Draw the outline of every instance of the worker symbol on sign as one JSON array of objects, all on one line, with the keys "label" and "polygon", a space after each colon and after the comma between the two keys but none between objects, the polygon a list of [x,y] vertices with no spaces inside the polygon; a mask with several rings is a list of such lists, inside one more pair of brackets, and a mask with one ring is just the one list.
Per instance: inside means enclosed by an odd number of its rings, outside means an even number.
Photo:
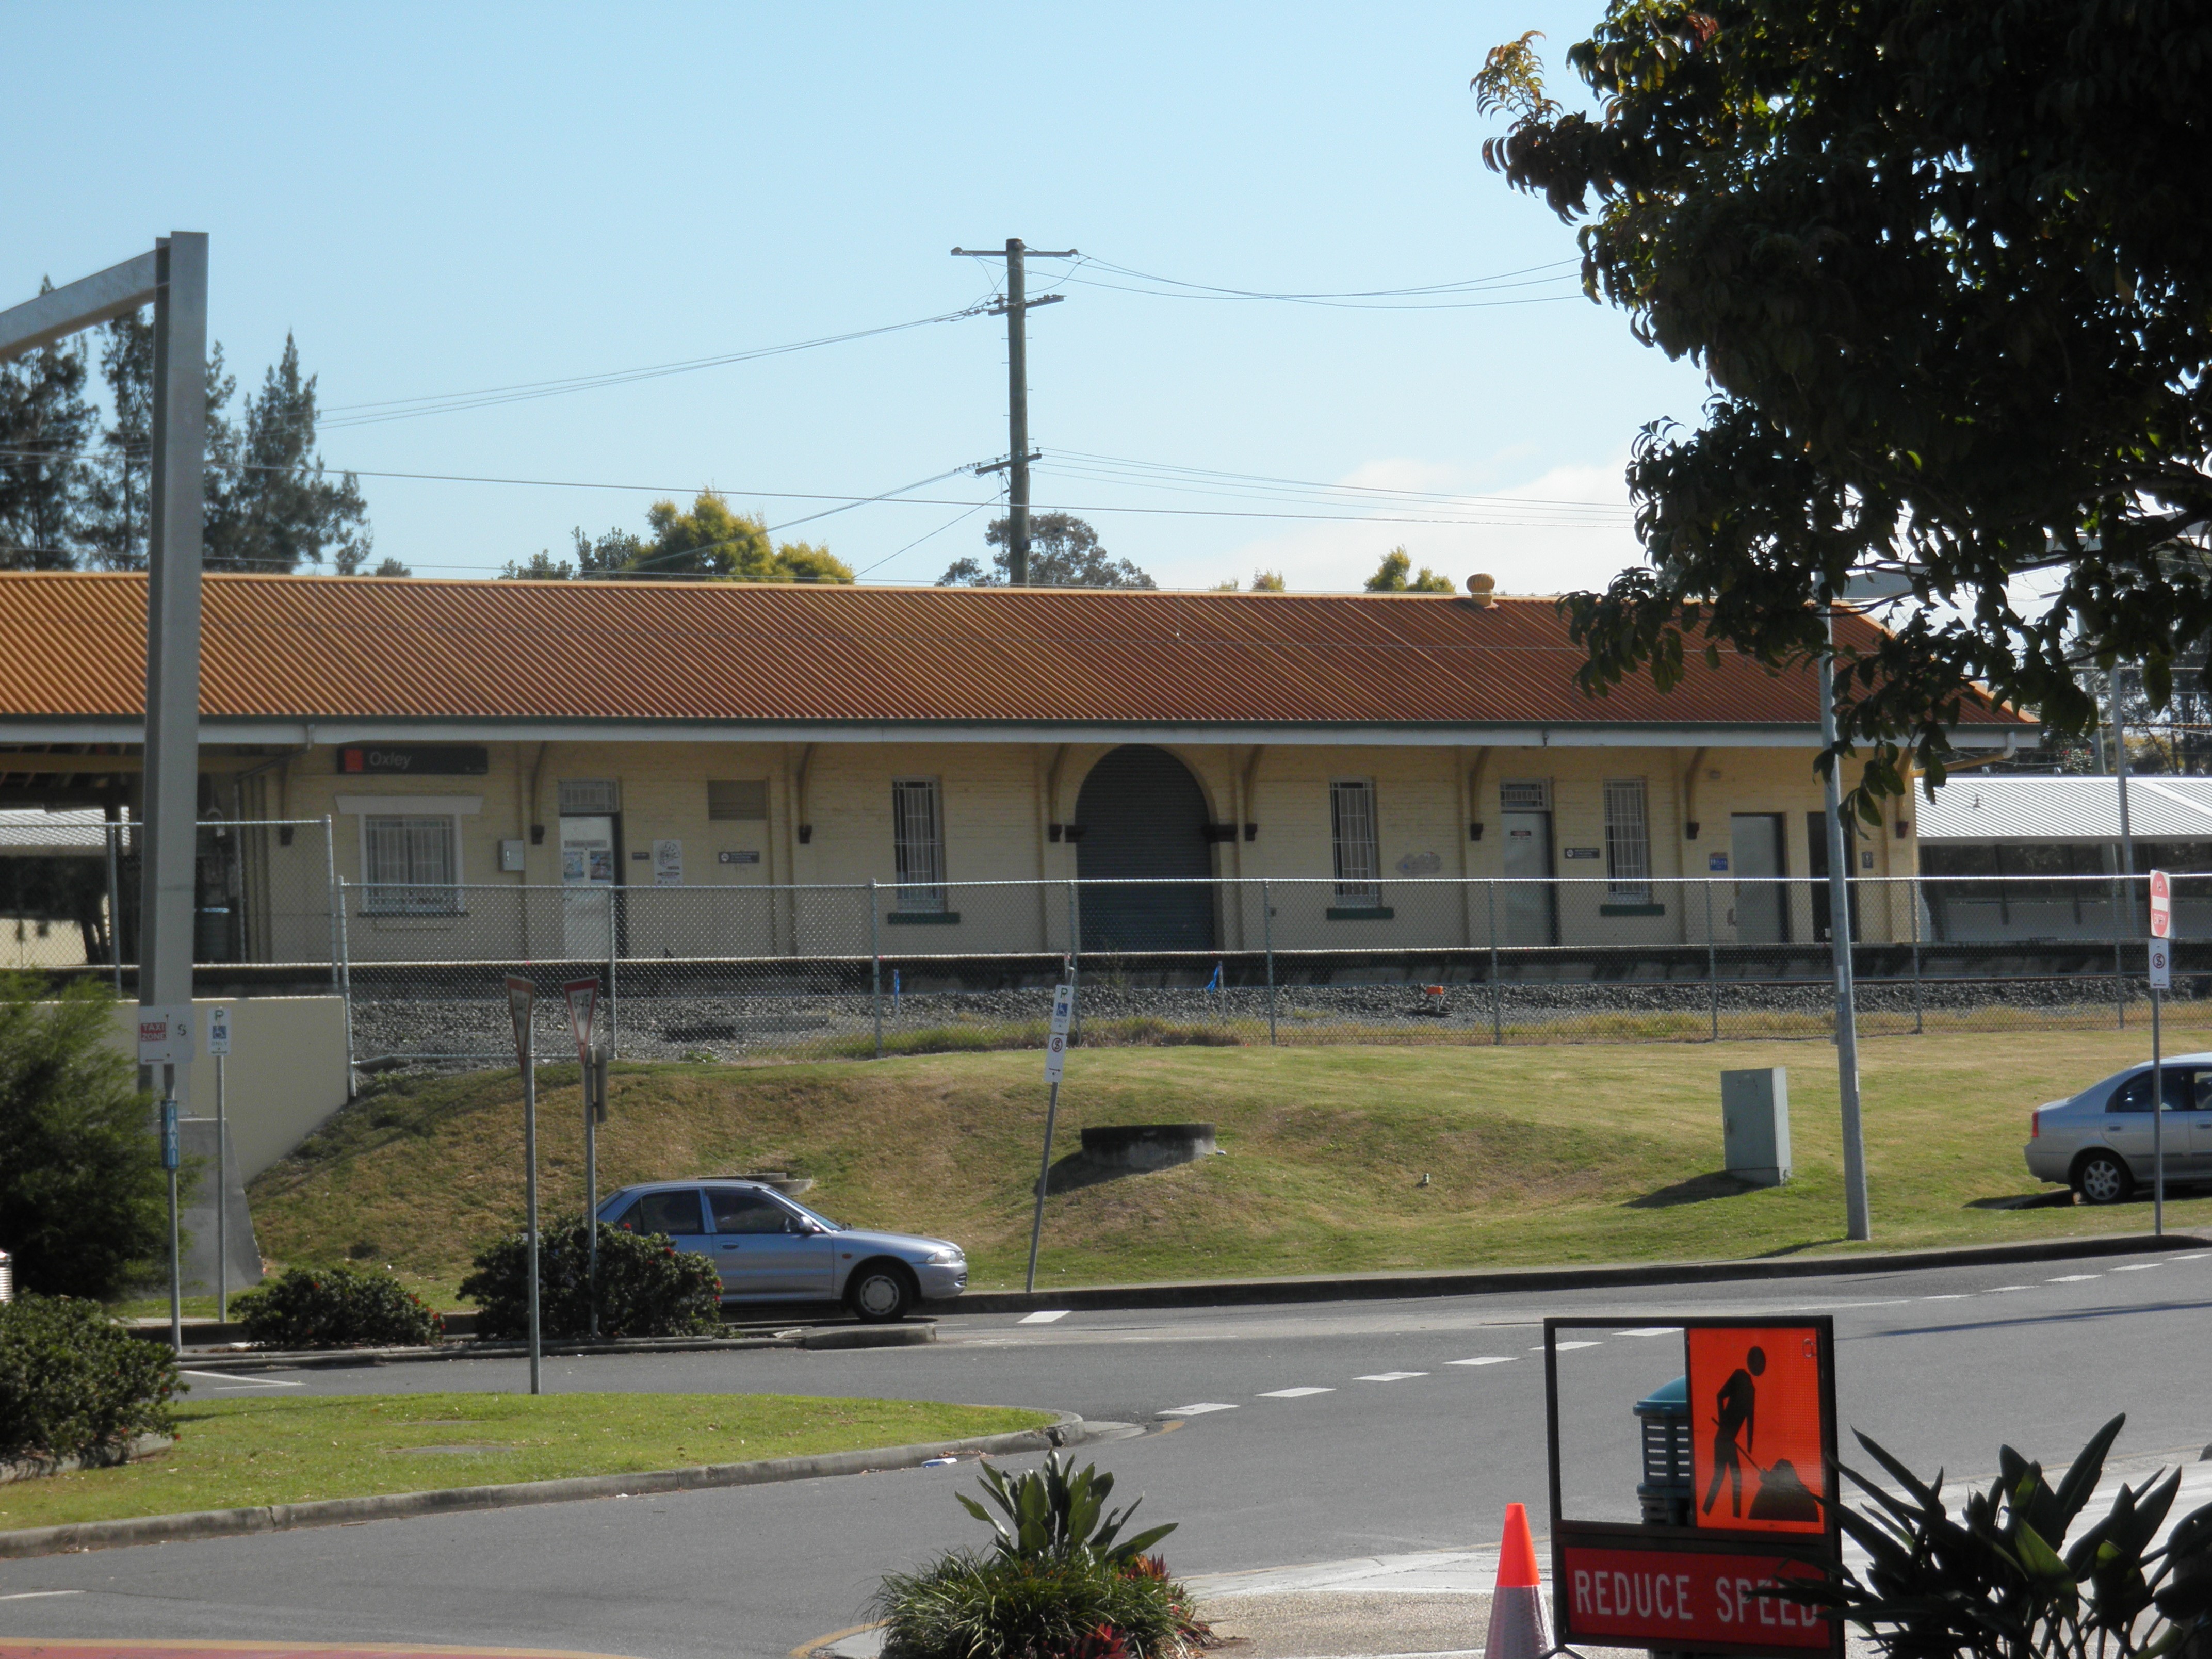
[{"label": "worker symbol on sign", "polygon": [[1692,1462],[1698,1499],[1696,1522],[1701,1528],[1818,1533],[1822,1528],[1823,1456],[1818,1346],[1802,1328],[1695,1328],[1689,1332],[1688,1393],[1693,1415]]}]

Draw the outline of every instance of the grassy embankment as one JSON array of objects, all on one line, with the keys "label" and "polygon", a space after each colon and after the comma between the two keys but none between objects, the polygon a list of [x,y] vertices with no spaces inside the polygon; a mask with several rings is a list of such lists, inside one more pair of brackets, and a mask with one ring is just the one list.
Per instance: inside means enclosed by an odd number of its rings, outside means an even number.
[{"label": "grassy embankment", "polygon": [[[1832,1048],[1801,1042],[1636,1047],[1085,1048],[1071,1054],[1060,1123],[1066,1151],[1081,1125],[1211,1119],[1228,1156],[1054,1195],[1048,1208],[1042,1281],[1054,1284],[1491,1265],[1755,1256],[1841,1248],[1842,1195]],[[808,1200],[837,1219],[952,1237],[969,1249],[977,1288],[1018,1285],[1044,1105],[1038,1054],[1015,1051],[769,1067],[666,1065],[619,1067],[600,1150],[603,1189],[642,1179],[776,1167],[816,1176]],[[1876,1246],[1942,1245],[2148,1229],[2148,1206],[2006,1208],[2006,1201],[2051,1192],[2027,1179],[2021,1157],[2030,1109],[2143,1055],[2140,1034],[2061,1032],[1887,1039],[1863,1048],[1863,1081]],[[519,1085],[513,1072],[395,1082],[355,1105],[251,1189],[262,1249],[284,1262],[355,1260],[386,1263],[448,1297],[477,1243],[516,1222],[521,1201]],[[1724,1067],[1790,1066],[1796,1178],[1784,1188],[1744,1193],[1722,1175],[1717,1073]],[[540,1145],[549,1211],[580,1201],[581,1137],[574,1068],[541,1072]],[[2212,1230],[2212,1198],[2188,1194],[2168,1206],[2172,1228]]]},{"label": "grassy embankment", "polygon": [[0,1531],[129,1516],[725,1463],[963,1438],[1026,1429],[1053,1420],[1050,1413],[902,1401],[819,1399],[777,1395],[561,1395],[544,1396],[472,1393],[197,1402],[188,1396],[179,1409],[179,1435],[172,1450],[132,1465],[0,1485]]}]

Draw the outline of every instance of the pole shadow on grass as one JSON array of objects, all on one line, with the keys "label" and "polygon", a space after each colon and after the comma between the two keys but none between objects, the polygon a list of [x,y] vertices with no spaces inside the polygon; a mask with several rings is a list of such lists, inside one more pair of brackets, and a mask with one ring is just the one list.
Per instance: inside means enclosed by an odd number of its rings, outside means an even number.
[{"label": "pole shadow on grass", "polygon": [[1701,1174],[1626,1201],[1622,1207],[1642,1209],[1663,1209],[1737,1196],[1760,1189],[1757,1185],[1721,1170]]}]

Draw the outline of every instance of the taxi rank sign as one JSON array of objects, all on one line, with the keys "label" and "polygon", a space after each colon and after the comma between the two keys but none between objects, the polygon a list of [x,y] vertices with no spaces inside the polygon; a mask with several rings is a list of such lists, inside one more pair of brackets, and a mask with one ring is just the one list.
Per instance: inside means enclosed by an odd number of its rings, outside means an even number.
[{"label": "taxi rank sign", "polygon": [[1655,1322],[1682,1328],[1688,1411],[1686,1467],[1648,1468],[1644,1478],[1688,1476],[1688,1525],[1573,1521],[1562,1514],[1558,1332],[1620,1327],[1619,1319],[1559,1318],[1544,1321],[1556,1639],[1560,1644],[1683,1650],[1797,1659],[1844,1656],[1843,1623],[1775,1590],[1784,1581],[1815,1582],[1834,1576],[1840,1561],[1832,1319],[1812,1316],[1793,1319],[1707,1318]]}]

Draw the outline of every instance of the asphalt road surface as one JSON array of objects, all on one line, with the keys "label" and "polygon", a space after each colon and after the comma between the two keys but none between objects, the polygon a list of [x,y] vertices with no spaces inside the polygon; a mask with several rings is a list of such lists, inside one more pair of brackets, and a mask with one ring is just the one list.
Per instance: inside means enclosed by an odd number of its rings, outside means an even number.
[{"label": "asphalt road surface", "polygon": [[[1182,1523],[1164,1547],[1179,1574],[1492,1545],[1509,1500],[1547,1515],[1541,1318],[1571,1315],[1604,1319],[1559,1357],[1569,1512],[1631,1520],[1638,1464],[1634,1400],[1682,1371],[1680,1335],[1654,1322],[1701,1313],[1833,1315],[1842,1425],[1869,1432],[1916,1468],[1984,1476],[2002,1442],[2061,1467],[2108,1415],[2130,1413],[2117,1455],[2134,1463],[2196,1462],[2212,1437],[2212,1251],[2035,1265],[1638,1290],[1157,1312],[949,1317],[933,1346],[854,1352],[769,1351],[547,1361],[551,1391],[754,1391],[912,1397],[1057,1407],[1145,1426],[1146,1434],[1086,1450],[1146,1499],[1145,1518]],[[973,1465],[677,1495],[568,1504],[0,1563],[0,1636],[491,1644],[676,1659],[776,1659],[811,1638],[858,1622],[879,1574],[982,1534],[951,1497],[975,1481]],[[519,1361],[453,1362],[193,1378],[210,1395],[517,1389],[525,1384]]]}]

